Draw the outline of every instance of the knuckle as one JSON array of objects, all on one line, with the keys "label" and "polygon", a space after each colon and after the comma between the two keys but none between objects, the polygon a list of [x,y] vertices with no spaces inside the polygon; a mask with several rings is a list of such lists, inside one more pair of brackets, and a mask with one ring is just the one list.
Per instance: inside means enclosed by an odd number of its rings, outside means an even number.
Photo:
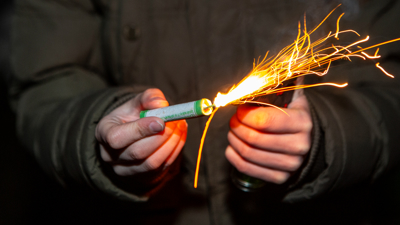
[{"label": "knuckle", "polygon": [[247,140],[245,141],[252,144],[256,143],[256,142],[259,138],[258,133],[254,131],[248,131],[250,132],[245,132],[244,135],[244,140]]},{"label": "knuckle", "polygon": [[247,174],[248,172],[248,165],[247,167],[246,163],[242,162],[238,162],[235,166],[238,171],[242,173]]},{"label": "knuckle", "polygon": [[117,132],[108,132],[106,136],[105,135],[105,140],[108,145],[112,148],[114,149],[118,149],[122,147],[120,145],[121,141],[120,134]]},{"label": "knuckle", "polygon": [[307,132],[311,131],[313,126],[312,120],[310,116],[307,112],[303,112],[303,110],[300,116],[300,119],[298,120],[300,120],[302,125],[302,129]]},{"label": "knuckle", "polygon": [[310,143],[307,141],[306,142],[305,141],[301,147],[300,147],[299,151],[300,155],[306,155],[309,151],[311,147]]},{"label": "knuckle", "polygon": [[239,146],[237,150],[240,156],[245,159],[249,159],[249,158],[251,155],[251,150],[248,146],[244,145],[240,145],[242,146]]},{"label": "knuckle", "polygon": [[135,149],[131,149],[129,150],[128,150],[127,154],[129,159],[134,160],[141,160],[145,158],[146,156],[142,153],[144,152]]},{"label": "knuckle", "polygon": [[292,159],[287,161],[288,162],[287,169],[288,171],[292,171],[292,172],[297,170],[301,165],[303,161],[303,158],[301,157],[293,157]]},{"label": "knuckle", "polygon": [[289,178],[290,174],[285,172],[278,172],[280,173],[276,173],[273,177],[271,182],[275,183],[276,184],[282,184],[286,182]]},{"label": "knuckle", "polygon": [[109,163],[113,161],[112,160],[108,152],[107,152],[103,149],[101,149],[100,153],[101,159],[105,162]]},{"label": "knuckle", "polygon": [[111,163],[112,162],[111,158],[107,157],[102,157],[102,160],[107,163]]},{"label": "knuckle", "polygon": [[305,130],[308,132],[312,132],[311,131],[313,127],[313,124],[310,118],[305,124],[306,128],[305,126]]},{"label": "knuckle", "polygon": [[230,145],[226,148],[225,152],[225,156],[230,163],[234,165],[235,165],[234,162],[233,158],[232,154],[233,156],[232,152],[234,151],[232,147]]},{"label": "knuckle", "polygon": [[126,176],[130,175],[126,169],[127,168],[124,168],[120,166],[114,166],[113,169],[115,174],[116,174],[120,176]]},{"label": "knuckle", "polygon": [[132,130],[135,132],[138,132],[141,138],[142,138],[146,137],[148,132],[147,131],[146,127],[145,127],[139,123],[133,123],[134,125],[132,126],[134,126]]},{"label": "knuckle", "polygon": [[292,148],[293,153],[297,155],[304,155],[308,153],[311,147],[308,138],[301,138],[301,140],[294,143],[294,146]]},{"label": "knuckle", "polygon": [[305,155],[308,151],[308,149],[306,145],[302,144],[297,144],[299,145],[296,145],[294,152],[297,155]]},{"label": "knuckle", "polygon": [[304,120],[303,125],[303,130],[306,132],[310,132],[312,130],[313,126],[311,119],[307,118],[309,119]]}]

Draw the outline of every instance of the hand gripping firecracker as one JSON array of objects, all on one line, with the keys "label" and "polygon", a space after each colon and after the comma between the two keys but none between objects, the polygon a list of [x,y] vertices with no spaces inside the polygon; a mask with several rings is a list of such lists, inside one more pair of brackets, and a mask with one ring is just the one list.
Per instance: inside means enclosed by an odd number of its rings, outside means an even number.
[{"label": "hand gripping firecracker", "polygon": [[198,117],[203,116],[207,116],[211,114],[213,110],[213,106],[210,100],[204,98],[199,100],[175,105],[156,109],[150,110],[145,110],[140,112],[140,118],[148,117],[153,116],[158,117],[164,120],[165,122],[170,121]]},{"label": "hand gripping firecracker", "polygon": [[[236,187],[245,192],[253,192],[259,190],[259,189],[269,185],[274,185],[268,183],[264,181],[247,175],[239,172],[236,168],[232,168],[231,178]],[[288,91],[286,92],[282,92],[271,95],[267,95],[259,97],[253,100],[257,102],[262,102],[272,104],[279,107],[286,108],[291,101],[293,96],[293,91]],[[289,80],[284,82],[278,87],[282,88],[294,85],[293,80]]]}]

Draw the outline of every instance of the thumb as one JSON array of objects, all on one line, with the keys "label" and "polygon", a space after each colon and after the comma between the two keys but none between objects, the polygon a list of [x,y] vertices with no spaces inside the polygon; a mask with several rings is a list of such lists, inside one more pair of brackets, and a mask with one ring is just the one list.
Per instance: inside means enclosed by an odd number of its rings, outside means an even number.
[{"label": "thumb", "polygon": [[162,119],[155,117],[149,117],[145,118],[139,119],[135,121],[122,124],[118,125],[113,124],[105,133],[104,142],[106,142],[111,148],[116,149],[120,149],[126,147],[135,142],[146,137],[156,134],[163,131],[165,127],[165,123]]}]

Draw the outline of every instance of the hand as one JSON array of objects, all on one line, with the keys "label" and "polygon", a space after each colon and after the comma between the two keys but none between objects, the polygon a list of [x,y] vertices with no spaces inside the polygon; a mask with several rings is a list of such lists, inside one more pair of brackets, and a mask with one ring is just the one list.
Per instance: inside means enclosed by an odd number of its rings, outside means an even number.
[{"label": "hand", "polygon": [[140,111],[148,109],[152,109],[169,106],[162,92],[158,89],[148,89],[131,100],[116,109],[102,119],[96,127],[96,138],[100,144],[100,151],[102,160],[112,165],[114,171],[117,175],[124,176],[134,175],[157,170],[163,170],[173,163],[184,145],[187,134],[187,125],[185,120],[164,123],[162,119],[156,117],[140,118]]},{"label": "hand", "polygon": [[277,109],[272,107],[259,107],[243,105],[238,107],[236,114],[231,118],[230,125],[231,129],[228,135],[228,140],[230,144],[227,148],[225,154],[229,162],[241,172],[247,175],[272,183],[281,184],[288,180],[291,175],[300,168],[305,156],[309,151],[311,144],[311,138],[312,122],[306,96],[302,95],[294,100],[285,111],[289,116]]}]

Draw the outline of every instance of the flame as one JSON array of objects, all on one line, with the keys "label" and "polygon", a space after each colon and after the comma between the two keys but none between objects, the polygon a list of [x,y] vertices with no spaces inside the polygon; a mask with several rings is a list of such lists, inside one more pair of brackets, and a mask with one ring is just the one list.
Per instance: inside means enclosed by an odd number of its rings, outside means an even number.
[{"label": "flame", "polygon": [[260,89],[267,85],[268,85],[268,77],[264,77],[259,75],[260,74],[255,74],[251,76],[250,76],[242,82],[236,87],[231,88],[231,91],[227,94],[218,93],[217,96],[214,101],[214,105],[217,107],[221,107],[225,106],[230,102],[232,102],[238,99],[241,99],[243,96],[250,95],[256,90]]},{"label": "flame", "polygon": [[[312,31],[307,31],[306,26],[306,19],[304,15],[304,27],[302,30],[300,21],[298,27],[298,34],[296,40],[290,45],[284,48],[274,57],[267,58],[268,52],[261,61],[253,62],[253,68],[251,72],[236,85],[235,85],[226,93],[218,93],[215,98],[213,103],[216,108],[208,120],[201,141],[196,170],[194,187],[197,187],[197,183],[201,152],[208,127],[214,114],[219,107],[223,107],[229,104],[243,104],[247,102],[252,102],[255,97],[287,91],[325,85],[340,87],[346,87],[347,83],[342,84],[330,83],[322,83],[307,85],[300,85],[281,87],[284,81],[307,75],[314,75],[323,76],[327,74],[330,68],[331,62],[341,59],[346,59],[350,61],[352,57],[356,57],[364,59],[376,59],[381,57],[377,54],[379,50],[378,47],[373,56],[366,54],[365,50],[371,49],[376,47],[400,40],[400,38],[394,39],[367,47],[363,48],[356,45],[369,41],[369,35],[363,39],[355,41],[347,46],[335,45],[327,46],[327,40],[332,41],[339,40],[339,34],[350,33],[360,36],[355,30],[346,30],[340,31],[339,26],[339,20],[345,14],[342,13],[337,20],[335,33],[330,32],[324,37],[312,42],[310,35],[322,25],[325,21],[340,5],[337,5]],[[384,73],[388,76],[393,78],[394,76],[388,73],[377,63],[376,66]]]}]

